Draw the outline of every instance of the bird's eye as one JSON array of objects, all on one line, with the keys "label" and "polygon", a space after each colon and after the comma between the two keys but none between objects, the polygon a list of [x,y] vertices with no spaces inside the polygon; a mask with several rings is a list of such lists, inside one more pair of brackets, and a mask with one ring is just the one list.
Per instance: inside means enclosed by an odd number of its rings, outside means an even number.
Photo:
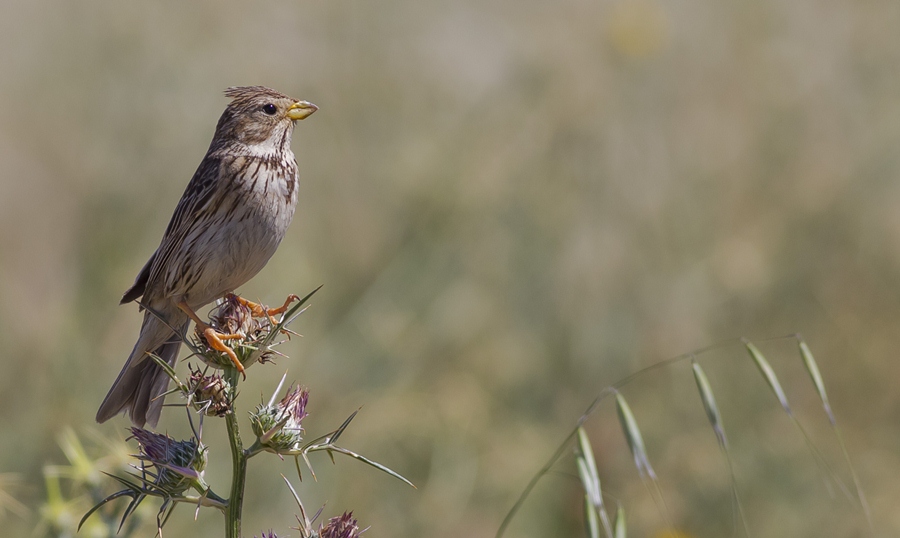
[{"label": "bird's eye", "polygon": [[266,104],[262,106],[262,111],[268,115],[274,115],[277,111],[277,109],[275,105],[271,103]]}]

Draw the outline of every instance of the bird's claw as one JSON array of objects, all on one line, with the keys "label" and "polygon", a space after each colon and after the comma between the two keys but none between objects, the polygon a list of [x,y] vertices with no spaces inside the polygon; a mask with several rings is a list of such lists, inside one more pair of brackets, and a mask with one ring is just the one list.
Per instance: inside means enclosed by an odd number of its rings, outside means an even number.
[{"label": "bird's claw", "polygon": [[[269,308],[264,305],[250,301],[235,294],[229,294],[229,297],[233,298],[245,307],[249,308],[253,317],[260,318],[266,317],[274,328],[278,323],[273,316],[284,313],[289,307],[291,303],[300,299],[300,297],[294,294],[289,295],[282,306],[277,308]],[[289,336],[289,333],[282,329],[281,332]]]},{"label": "bird's claw", "polygon": [[246,379],[245,369],[232,348],[225,345],[224,340],[242,339],[245,336],[241,334],[226,334],[220,333],[206,324],[206,328],[202,329],[202,334],[211,348],[226,354],[232,362],[234,366],[241,374],[244,380]]}]

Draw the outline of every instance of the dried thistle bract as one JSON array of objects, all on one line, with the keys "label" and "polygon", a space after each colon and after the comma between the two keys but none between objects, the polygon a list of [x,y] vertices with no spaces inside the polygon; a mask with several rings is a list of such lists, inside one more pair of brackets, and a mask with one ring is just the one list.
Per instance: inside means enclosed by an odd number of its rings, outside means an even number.
[{"label": "dried thistle bract", "polygon": [[209,416],[223,417],[231,411],[232,403],[230,395],[232,388],[228,381],[218,374],[205,375],[201,370],[191,368],[191,375],[188,381],[189,397],[192,404],[195,409]]},{"label": "dried thistle bract", "polygon": [[[273,349],[284,341],[276,341],[276,337],[279,333],[287,335],[295,334],[286,327],[303,311],[299,308],[312,296],[315,290],[289,309],[289,304],[299,299],[296,295],[290,295],[281,308],[268,309],[233,294],[226,295],[209,314],[209,326],[218,333],[222,343],[232,351],[244,369],[257,362],[262,363],[272,362],[275,355],[282,355]],[[234,362],[225,352],[212,348],[205,335],[195,331],[191,342],[194,353],[206,364],[214,368],[221,369],[235,366]],[[279,321],[272,316],[273,311],[284,314]]]}]

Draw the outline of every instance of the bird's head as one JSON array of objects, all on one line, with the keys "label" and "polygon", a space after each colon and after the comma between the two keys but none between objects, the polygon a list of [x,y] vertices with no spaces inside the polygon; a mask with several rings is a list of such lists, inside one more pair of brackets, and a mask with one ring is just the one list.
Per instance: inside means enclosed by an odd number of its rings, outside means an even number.
[{"label": "bird's head", "polygon": [[300,101],[263,86],[229,87],[224,94],[232,100],[220,118],[210,149],[238,144],[246,147],[255,153],[277,153],[289,147],[295,121],[304,119],[317,110],[315,105],[306,101]]}]

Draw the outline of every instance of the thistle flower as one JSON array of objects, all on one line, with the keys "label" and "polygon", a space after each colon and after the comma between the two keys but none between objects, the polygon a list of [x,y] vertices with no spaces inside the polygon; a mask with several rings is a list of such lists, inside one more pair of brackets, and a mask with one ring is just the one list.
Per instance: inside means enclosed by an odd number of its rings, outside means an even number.
[{"label": "thistle flower", "polygon": [[299,386],[289,388],[283,399],[273,406],[274,396],[268,404],[258,406],[255,412],[251,413],[251,424],[260,444],[270,450],[277,453],[285,453],[299,449],[303,431],[301,421],[307,416],[306,407],[309,396],[308,390]]},{"label": "thistle flower", "polygon": [[[136,457],[144,463],[143,468],[144,474],[156,478],[152,482],[144,480],[169,495],[176,495],[181,493],[197,482],[202,480],[202,474],[205,468],[207,460],[205,448],[193,438],[186,441],[178,441],[167,436],[139,428],[133,426],[131,438],[136,439],[140,447],[140,453]],[[149,471],[147,467],[155,467],[155,471]]]},{"label": "thistle flower", "polygon": [[[253,350],[246,350],[246,345],[251,345],[264,331],[263,322],[253,318],[251,309],[240,302],[236,296],[229,294],[219,301],[209,314],[209,325],[219,333],[241,335],[241,338],[225,340],[224,343],[234,351],[240,361],[244,363]],[[193,342],[197,354],[204,363],[215,368],[221,368],[234,365],[228,355],[211,348],[206,338],[200,332],[195,332]]]},{"label": "thistle flower", "polygon": [[188,382],[190,400],[196,409],[210,416],[223,417],[231,411],[232,403],[230,398],[231,386],[223,377],[217,374],[205,375],[199,369],[195,370],[191,367],[191,375]]},{"label": "thistle flower", "polygon": [[[279,538],[275,533],[270,530],[269,532],[263,532],[260,538]],[[255,534],[253,538],[256,538]]]},{"label": "thistle flower", "polygon": [[[281,355],[273,348],[282,342],[274,342],[273,329],[278,329],[286,334],[290,332],[276,322],[275,328],[270,316],[254,317],[254,311],[236,296],[229,294],[224,297],[209,314],[209,325],[219,333],[240,336],[235,338],[223,339],[223,343],[230,348],[243,366],[247,367],[256,362],[264,363],[271,362],[275,355]],[[192,341],[193,352],[207,365],[219,369],[233,366],[234,364],[227,354],[211,348],[208,341],[202,334],[195,332]]]},{"label": "thistle flower", "polygon": [[228,293],[210,313],[210,326],[219,332],[226,334],[233,334],[238,333],[251,337],[258,331],[262,329],[262,322],[252,316],[252,310],[246,305],[240,302],[237,296]]},{"label": "thistle flower", "polygon": [[352,512],[346,512],[340,516],[333,517],[324,525],[320,526],[318,534],[320,538],[357,538],[363,533],[359,529],[357,520],[352,517]]}]

